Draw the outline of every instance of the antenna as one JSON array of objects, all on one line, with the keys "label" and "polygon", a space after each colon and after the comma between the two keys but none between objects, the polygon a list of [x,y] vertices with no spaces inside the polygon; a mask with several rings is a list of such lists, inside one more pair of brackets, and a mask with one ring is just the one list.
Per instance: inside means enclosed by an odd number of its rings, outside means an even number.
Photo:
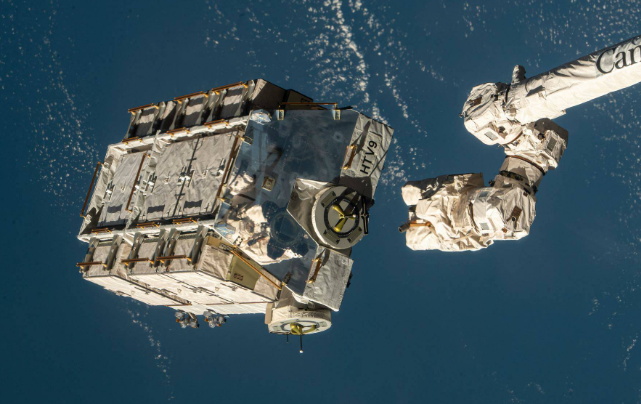
[{"label": "antenna", "polygon": [[303,336],[304,335],[300,334],[300,352],[302,355],[303,351]]}]

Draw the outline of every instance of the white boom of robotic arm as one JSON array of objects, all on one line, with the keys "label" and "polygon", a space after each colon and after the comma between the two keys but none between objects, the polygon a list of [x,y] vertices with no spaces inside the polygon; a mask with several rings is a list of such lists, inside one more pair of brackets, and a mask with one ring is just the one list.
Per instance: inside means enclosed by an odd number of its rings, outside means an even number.
[{"label": "white boom of robotic arm", "polygon": [[404,201],[409,207],[409,221],[398,229],[406,234],[407,245],[414,250],[436,249],[446,251],[476,250],[487,247],[495,240],[520,239],[528,234],[535,216],[536,192],[543,176],[550,170],[556,168],[567,146],[568,132],[550,120],[565,114],[566,109],[641,82],[641,35],[611,47],[599,51],[529,79],[525,79],[525,68],[515,66],[511,84],[487,83],[473,88],[464,106],[462,114],[466,129],[485,144],[504,146],[506,158],[497,176],[485,187],[482,174],[447,175],[407,183],[402,190]]}]

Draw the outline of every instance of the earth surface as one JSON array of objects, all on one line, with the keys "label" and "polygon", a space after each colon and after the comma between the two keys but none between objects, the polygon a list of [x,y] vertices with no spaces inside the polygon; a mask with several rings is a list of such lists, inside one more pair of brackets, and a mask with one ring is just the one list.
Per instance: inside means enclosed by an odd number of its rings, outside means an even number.
[{"label": "earth surface", "polygon": [[[641,33],[641,4],[636,0],[384,1],[338,0],[316,1],[110,1],[106,2],[1,0],[0,5],[0,87],[4,145],[0,162],[6,187],[2,194],[3,323],[0,377],[6,402],[220,402],[407,403],[641,403],[641,212],[641,98],[639,85],[572,109],[556,122],[570,131],[569,147],[558,169],[545,177],[538,194],[537,217],[529,236],[517,242],[498,242],[487,250],[472,253],[412,252],[396,229],[408,214],[399,192],[405,181],[453,173],[484,172],[487,181],[497,173],[504,156],[500,149],[484,146],[466,131],[458,115],[471,87],[486,82],[509,81],[514,64],[523,64],[531,76]],[[395,130],[395,140],[388,154],[384,178],[371,211],[370,234],[354,249],[354,278],[330,331],[307,338],[304,355],[283,337],[268,334],[261,315],[232,316],[221,329],[180,330],[168,308],[152,308],[112,294],[82,280],[75,267],[87,247],[75,238],[80,225],[79,213],[95,162],[103,158],[108,144],[120,141],[129,124],[126,109],[217,86],[260,77],[326,102],[338,102],[389,123]]]}]

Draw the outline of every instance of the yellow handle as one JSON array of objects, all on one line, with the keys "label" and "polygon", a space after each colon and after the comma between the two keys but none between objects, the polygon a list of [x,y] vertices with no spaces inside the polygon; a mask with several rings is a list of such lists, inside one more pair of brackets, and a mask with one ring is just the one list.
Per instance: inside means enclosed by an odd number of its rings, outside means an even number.
[{"label": "yellow handle", "polygon": [[291,334],[296,335],[302,335],[310,333],[316,330],[317,329],[317,325],[315,325],[311,326],[311,328],[305,331],[301,325],[297,323],[294,323],[290,325],[290,330]]},{"label": "yellow handle", "polygon": [[338,233],[339,232],[341,232],[344,226],[347,221],[347,219],[348,218],[342,217],[338,223],[336,225],[333,230]]},{"label": "yellow handle", "polygon": [[333,209],[338,212],[339,215],[341,219],[345,218],[345,214],[341,207],[339,205],[335,204],[333,206],[332,204],[332,209]]},{"label": "yellow handle", "polygon": [[347,221],[347,219],[350,219],[355,220],[357,216],[356,214],[346,215],[342,208],[339,205],[335,204],[331,206],[339,215],[340,219],[340,220],[333,229],[336,232],[341,232],[344,226]]}]

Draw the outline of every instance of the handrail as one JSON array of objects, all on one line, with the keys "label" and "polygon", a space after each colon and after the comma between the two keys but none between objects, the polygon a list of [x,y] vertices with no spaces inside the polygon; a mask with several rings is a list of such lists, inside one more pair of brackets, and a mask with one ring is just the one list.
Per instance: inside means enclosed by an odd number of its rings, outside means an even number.
[{"label": "handrail", "polygon": [[141,106],[137,107],[128,109],[128,112],[131,113],[136,112],[140,110],[152,107],[155,107],[156,109],[160,108],[154,103],[150,103],[152,104],[148,104]]},{"label": "handrail", "polygon": [[314,258],[316,259],[312,260],[312,264],[310,270],[314,268],[314,264],[316,264],[313,275],[312,276],[306,283],[311,284],[315,283],[317,276],[322,265],[321,264],[322,262],[320,258]]},{"label": "handrail", "polygon": [[216,125],[214,124],[225,123],[227,127],[228,125],[229,127],[229,121],[225,119],[218,119],[220,120],[211,121],[203,123],[202,125],[207,127],[210,128],[212,127],[210,126]]},{"label": "handrail", "polygon": [[126,211],[132,212],[129,208],[133,195],[136,185],[138,182],[141,170],[146,157],[148,157],[149,156],[145,153],[144,153],[141,160],[136,176],[136,178],[133,184],[132,189],[129,196],[126,208]]},{"label": "handrail", "polygon": [[241,81],[242,82],[239,82],[231,84],[213,88],[209,91],[212,91],[216,93],[217,94],[219,94],[220,91],[230,88],[239,86],[243,85],[246,89],[248,87],[247,84]]},{"label": "handrail", "polygon": [[185,95],[179,97],[175,97],[174,100],[180,103],[182,102],[182,100],[186,99],[199,95],[205,95],[207,98],[208,96],[205,92],[201,91],[200,91],[198,92],[197,92]]},{"label": "handrail", "polygon": [[155,227],[159,228],[160,226],[158,223],[154,222],[146,222],[137,224],[136,223],[136,227],[141,228],[151,227]]},{"label": "handrail", "polygon": [[138,137],[133,137],[129,138],[126,138],[121,141],[126,145],[130,142],[138,141],[142,141],[142,138]]},{"label": "handrail", "polygon": [[356,154],[356,146],[357,145],[353,144],[347,147],[346,153],[349,153],[351,149],[351,153],[347,163],[343,166],[343,169],[347,170],[347,169],[351,168],[352,163],[354,158]]},{"label": "handrail", "polygon": [[173,219],[172,222],[174,224],[182,224],[190,222],[197,223],[198,223],[197,220],[196,220],[192,218],[180,218],[178,219]]},{"label": "handrail", "polygon": [[150,259],[146,258],[134,258],[130,259],[123,259],[122,258],[121,263],[129,264],[127,263],[144,262],[152,262]]},{"label": "handrail", "polygon": [[279,285],[273,281],[261,271],[253,266],[250,262],[245,259],[236,249],[232,249],[230,252],[235,256],[238,258],[251,268],[261,276],[263,277],[279,290],[282,290],[282,286]]},{"label": "handrail", "polygon": [[112,233],[112,230],[108,228],[96,228],[91,230],[91,233]]},{"label": "handrail", "polygon": [[279,107],[283,105],[334,105],[334,109],[338,108],[337,107],[337,103],[333,102],[319,103],[321,102],[281,102],[280,104],[279,102]]},{"label": "handrail", "polygon": [[218,189],[216,196],[216,200],[221,200],[221,192],[226,183],[228,179],[228,175],[231,169],[232,162],[236,156],[234,153],[235,151],[238,152],[238,150],[235,150],[238,143],[239,138],[236,137],[233,144],[228,161],[227,160],[227,165],[224,172],[221,183]]},{"label": "handrail", "polygon": [[185,255],[177,255],[175,256],[165,256],[156,258],[156,261],[161,261],[159,262],[163,263],[166,261],[174,260],[179,259],[186,259],[191,262],[191,258],[190,258]]},{"label": "handrail", "polygon": [[410,228],[415,227],[431,227],[433,223],[429,222],[420,223],[416,222],[411,222],[409,225]]},{"label": "handrail", "polygon": [[94,262],[81,262],[76,264],[77,267],[91,266],[94,265],[103,265],[104,263],[100,261],[96,261]]},{"label": "handrail", "polygon": [[179,128],[178,128],[167,131],[167,133],[173,136],[176,133],[183,132],[183,131],[189,134],[190,132],[191,131],[187,128],[183,127]]},{"label": "handrail", "polygon": [[81,211],[80,216],[84,218],[86,215],[85,211],[93,186],[98,170],[98,169],[102,163],[98,162],[95,169],[86,197]]}]

